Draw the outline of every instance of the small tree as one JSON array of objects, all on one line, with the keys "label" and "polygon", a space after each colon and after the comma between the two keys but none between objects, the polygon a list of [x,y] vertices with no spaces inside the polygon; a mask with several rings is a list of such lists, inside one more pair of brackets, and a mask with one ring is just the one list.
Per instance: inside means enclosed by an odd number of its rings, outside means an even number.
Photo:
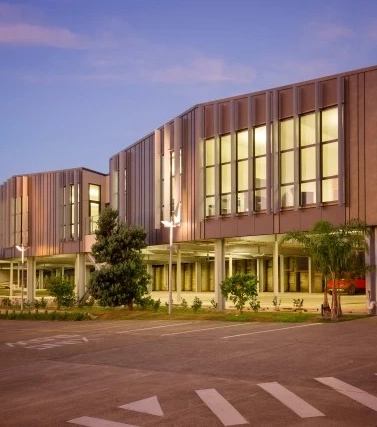
[{"label": "small tree", "polygon": [[249,274],[238,273],[225,279],[221,284],[221,292],[224,298],[227,299],[229,298],[234,304],[237,309],[242,313],[244,307],[248,301],[251,303],[251,306],[255,306],[255,299],[258,295],[257,288],[258,280],[256,276]]},{"label": "small tree", "polygon": [[[311,257],[315,268],[325,277],[326,282],[331,279],[332,287],[331,317],[336,318],[342,315],[340,299],[340,295],[337,291],[337,282],[348,275],[357,267],[359,273],[365,273],[370,267],[363,262],[359,262],[360,258],[360,254],[367,252],[369,248],[365,238],[371,232],[365,223],[357,219],[353,219],[343,224],[336,226],[327,221],[320,221],[316,222],[312,229],[306,233],[302,231],[287,233],[283,240],[288,241],[295,241],[303,245],[307,254]],[[323,308],[329,307],[327,292],[327,288],[325,285]]]},{"label": "small tree", "polygon": [[59,310],[61,306],[65,307],[69,307],[73,306],[75,300],[74,289],[74,285],[69,278],[62,276],[51,276],[48,280],[46,284],[46,288],[55,299],[57,304],[57,307]]},{"label": "small tree", "polygon": [[145,240],[146,236],[146,231],[140,227],[129,227],[118,220],[118,212],[110,208],[106,208],[101,214],[98,221],[98,228],[95,233],[96,235],[96,242],[92,247],[92,251],[97,263],[104,263],[104,266],[99,270],[94,272],[91,277],[89,283],[89,289],[92,296],[99,301],[99,304],[103,306],[112,306],[127,305],[131,311],[134,303],[138,302],[144,295],[148,293],[147,286],[150,280],[141,250],[146,246]]}]

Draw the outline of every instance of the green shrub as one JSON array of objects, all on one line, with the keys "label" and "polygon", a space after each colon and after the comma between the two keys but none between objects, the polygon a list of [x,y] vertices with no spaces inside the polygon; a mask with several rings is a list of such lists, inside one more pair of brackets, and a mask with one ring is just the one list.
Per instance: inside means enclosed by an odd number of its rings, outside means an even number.
[{"label": "green shrub", "polygon": [[257,288],[258,280],[256,276],[249,274],[238,273],[234,275],[225,279],[221,284],[221,292],[225,299],[230,299],[234,304],[237,309],[242,313],[244,307],[247,302],[251,302],[252,298],[258,296]]},{"label": "green shrub", "polygon": [[188,303],[187,303],[186,299],[182,298],[182,300],[181,304],[183,308],[187,308],[188,307]]},{"label": "green shrub", "polygon": [[258,298],[255,296],[253,296],[250,301],[249,303],[251,308],[254,312],[258,312],[258,311],[260,308],[260,301],[256,299]]},{"label": "green shrub", "polygon": [[212,309],[217,310],[218,306],[218,305],[214,298],[213,297],[210,301],[211,307]]},{"label": "green shrub", "polygon": [[59,276],[51,276],[46,284],[46,288],[55,299],[57,304],[57,308],[60,309],[61,306],[66,307],[72,307],[75,301],[74,289],[74,285],[68,278]]},{"label": "green shrub", "polygon": [[153,308],[154,312],[157,312],[159,309],[161,304],[161,300],[159,299],[157,300],[153,300]]},{"label": "green shrub", "polygon": [[12,303],[11,305],[11,301],[10,298],[6,297],[2,299],[1,304],[2,307],[11,307]]},{"label": "green shrub", "polygon": [[191,306],[192,310],[193,309],[195,313],[200,309],[202,305],[202,301],[196,296],[194,299],[193,304]]}]

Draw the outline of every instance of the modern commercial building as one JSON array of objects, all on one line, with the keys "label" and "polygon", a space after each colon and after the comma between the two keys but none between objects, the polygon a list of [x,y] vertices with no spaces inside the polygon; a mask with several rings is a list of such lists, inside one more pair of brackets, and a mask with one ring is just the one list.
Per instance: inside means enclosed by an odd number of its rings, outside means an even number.
[{"label": "modern commercial building", "polygon": [[[372,229],[370,261],[376,263],[377,198],[374,187],[377,178],[377,66],[196,105],[110,158],[109,180],[101,174],[93,174],[105,195],[107,182],[110,205],[119,211],[120,218],[130,224],[143,226],[148,232],[146,257],[152,279],[152,290],[166,290],[168,257],[173,250],[173,288],[179,301],[181,291],[213,291],[218,305],[223,306],[218,287],[225,276],[237,272],[253,272],[258,275],[260,291],[277,294],[290,291],[321,292],[324,285],[321,277],[315,274],[310,261],[299,248],[281,241],[282,234],[292,230],[307,230],[318,220],[323,219],[338,224],[352,218],[363,219]],[[15,177],[1,188],[0,259],[14,259],[17,230],[16,224],[17,208],[10,208],[10,198],[17,204],[16,182],[32,178]],[[45,201],[49,207],[50,221],[59,225],[60,231],[54,230],[54,256],[58,256],[61,247],[69,247],[69,253],[83,253],[91,251],[80,239],[85,239],[85,233],[79,234],[78,227],[73,235],[77,242],[76,246],[62,245],[62,216],[57,214],[62,205],[62,196],[49,203],[47,192]],[[371,272],[367,279],[367,294],[372,300],[376,300],[376,276]],[[28,225],[34,228],[32,236],[37,243],[43,228],[33,225],[39,217],[37,210]],[[174,246],[169,248],[169,229],[163,226],[162,221],[172,221]],[[13,239],[7,231],[12,215],[14,234]],[[87,210],[81,212],[81,222],[92,215]],[[37,246],[27,256],[38,257]],[[61,189],[64,185],[54,184],[54,189]],[[81,204],[88,205],[88,196]]]},{"label": "modern commercial building", "polygon": [[[87,258],[94,240],[93,231],[101,209],[107,202],[108,195],[107,188],[108,176],[83,168],[41,173],[13,177],[0,186],[0,284],[9,285],[11,297],[14,289],[20,288],[22,281],[27,290],[26,295],[27,300],[32,301],[35,297],[36,288],[43,288],[43,283],[47,275],[63,272],[74,277],[78,298],[85,292],[86,277],[92,263]],[[20,261],[24,258],[27,265],[23,266]]]}]

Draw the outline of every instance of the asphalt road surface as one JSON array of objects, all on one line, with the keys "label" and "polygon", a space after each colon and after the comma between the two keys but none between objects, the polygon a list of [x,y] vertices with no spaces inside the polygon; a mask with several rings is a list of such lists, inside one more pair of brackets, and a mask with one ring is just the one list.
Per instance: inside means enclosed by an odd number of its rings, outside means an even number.
[{"label": "asphalt road surface", "polygon": [[293,324],[239,323],[196,321],[116,321],[58,322],[0,321],[0,426],[59,426],[80,425],[92,427],[149,426],[230,426],[234,425],[273,426],[350,426],[377,427],[377,317],[347,322],[324,324]]}]

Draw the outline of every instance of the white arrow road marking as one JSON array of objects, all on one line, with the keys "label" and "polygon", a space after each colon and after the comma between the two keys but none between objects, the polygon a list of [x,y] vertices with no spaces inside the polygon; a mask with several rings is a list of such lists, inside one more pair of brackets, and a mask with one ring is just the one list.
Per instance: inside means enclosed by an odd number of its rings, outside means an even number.
[{"label": "white arrow road marking", "polygon": [[164,416],[164,414],[158,401],[157,396],[153,396],[153,397],[148,398],[137,401],[127,404],[120,406],[120,408],[125,409],[131,410],[148,414],[160,416]]},{"label": "white arrow road marking", "polygon": [[229,426],[243,424],[250,424],[229,402],[214,389],[205,389],[203,390],[196,390],[196,392],[201,399],[218,418],[222,422],[224,426]]},{"label": "white arrow road marking", "polygon": [[102,419],[84,416],[82,417],[70,420],[67,422],[69,423],[90,427],[138,427],[138,426],[121,423]]},{"label": "white arrow road marking", "polygon": [[318,381],[332,388],[342,394],[352,399],[373,410],[377,412],[377,397],[366,392],[360,389],[346,383],[333,377],[324,377],[322,378],[314,378]]},{"label": "white arrow road marking", "polygon": [[222,337],[221,339],[226,339],[243,336],[250,335],[267,333],[274,332],[291,329],[307,327],[322,325],[321,323],[314,323],[312,324],[308,324],[296,326],[286,327],[279,328],[267,330],[253,332],[240,334],[235,335],[227,336]]},{"label": "white arrow road marking", "polygon": [[307,418],[321,416],[325,415],[289,390],[282,386],[276,382],[271,382],[269,383],[262,383],[257,385],[265,390],[282,403],[302,418]]}]

